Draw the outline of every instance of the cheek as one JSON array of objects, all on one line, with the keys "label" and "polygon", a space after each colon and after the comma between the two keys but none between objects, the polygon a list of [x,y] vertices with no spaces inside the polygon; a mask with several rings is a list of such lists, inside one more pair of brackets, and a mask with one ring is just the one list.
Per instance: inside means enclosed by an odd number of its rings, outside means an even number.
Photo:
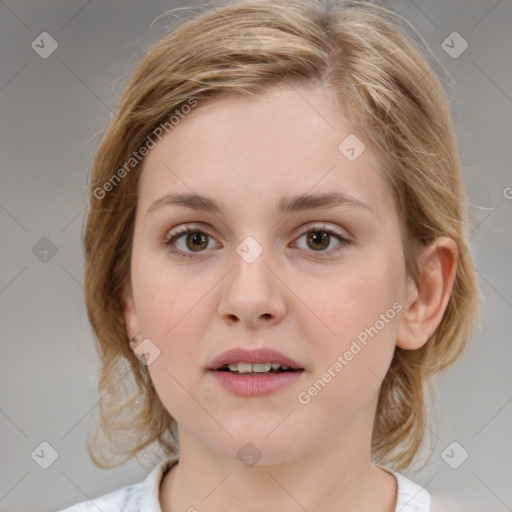
[{"label": "cheek", "polygon": [[302,275],[300,281],[299,296],[307,298],[305,305],[318,316],[317,327],[326,340],[344,339],[355,336],[358,332],[379,319],[380,314],[385,313],[394,303],[402,299],[405,280],[405,263],[400,250],[383,252],[375,250],[359,253],[339,269],[324,278]]},{"label": "cheek", "polygon": [[151,340],[158,348],[160,352],[158,357],[148,368],[158,390],[172,388],[175,392],[178,385],[171,375],[179,382],[184,382],[191,377],[191,368],[199,368],[199,357],[198,340],[203,340],[211,319],[213,308],[209,294],[219,277],[210,274],[205,276],[191,275],[178,266],[172,266],[167,259],[138,253],[134,251],[132,262],[132,282],[140,329],[143,337]]},{"label": "cheek", "polygon": [[181,329],[187,322],[188,317],[200,303],[201,296],[205,293],[204,289],[199,289],[184,272],[180,272],[180,266],[172,266],[165,257],[160,255],[156,256],[149,251],[134,249],[132,260],[132,278],[133,290],[141,331],[147,337],[162,340],[172,337],[174,332]]},{"label": "cheek", "polygon": [[133,288],[138,314],[141,333],[158,347],[159,355],[148,367],[151,380],[160,399],[166,409],[179,421],[183,420],[194,406],[189,393],[194,393],[193,379],[197,378],[199,367],[197,339],[201,339],[209,315],[206,310],[208,299],[205,295],[211,286],[198,279],[191,279],[168,265],[155,263],[144,265],[141,260],[140,265],[134,265]]},{"label": "cheek", "polygon": [[[301,329],[315,354],[315,378],[330,370],[338,376],[335,380],[341,384],[342,396],[365,394],[376,389],[387,370],[394,351],[402,307],[405,266],[400,244],[396,243],[371,251],[359,252],[353,261],[347,260],[347,265],[332,278],[315,282],[314,286],[307,280],[302,280],[303,289],[299,295],[308,297],[308,304],[321,320],[309,314]],[[343,362],[339,363],[338,356],[343,357]]]},{"label": "cheek", "polygon": [[311,376],[297,397],[310,422],[316,419],[326,437],[335,436],[343,425],[351,424],[358,417],[368,414],[368,421],[372,420],[381,385],[393,357],[402,307],[400,303],[404,268],[400,250],[388,250],[358,253],[357,261],[352,262],[330,279],[322,280],[323,286],[309,287],[305,282],[303,292],[310,287],[313,291],[308,300],[329,329],[310,315],[301,325],[301,332],[314,362]]}]

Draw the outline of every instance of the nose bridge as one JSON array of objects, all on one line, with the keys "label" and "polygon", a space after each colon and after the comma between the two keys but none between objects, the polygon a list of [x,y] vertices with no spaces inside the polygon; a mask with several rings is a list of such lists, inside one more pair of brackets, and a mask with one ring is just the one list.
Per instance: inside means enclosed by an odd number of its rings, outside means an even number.
[{"label": "nose bridge", "polygon": [[249,235],[236,247],[232,260],[235,267],[231,277],[231,285],[238,287],[237,293],[243,295],[249,295],[254,299],[258,298],[268,300],[270,296],[270,288],[272,284],[269,279],[272,274],[269,270],[271,256],[269,246],[264,239],[263,235]]},{"label": "nose bridge", "polygon": [[220,314],[224,316],[235,317],[249,324],[254,324],[261,318],[278,318],[283,314],[285,309],[284,300],[274,274],[270,269],[275,264],[269,247],[264,245],[270,238],[263,235],[248,236],[236,247],[231,259],[232,269],[228,276],[220,306]]}]

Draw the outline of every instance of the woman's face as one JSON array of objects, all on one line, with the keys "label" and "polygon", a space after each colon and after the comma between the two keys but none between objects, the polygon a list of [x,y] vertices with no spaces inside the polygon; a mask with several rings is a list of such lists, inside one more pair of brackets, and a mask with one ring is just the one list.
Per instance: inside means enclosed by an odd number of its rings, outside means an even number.
[{"label": "woman's face", "polygon": [[[179,425],[181,442],[196,442],[231,459],[250,441],[263,457],[262,464],[293,459],[338,442],[369,443],[380,385],[392,359],[406,293],[406,277],[398,217],[391,189],[384,179],[376,155],[356,137],[343,114],[334,110],[320,91],[281,86],[259,100],[221,99],[187,117],[157,144],[146,157],[140,181],[131,267],[133,301],[128,302],[126,317],[129,325],[141,334],[153,355],[148,358],[149,372],[160,399]],[[247,349],[271,348],[298,362],[303,371],[297,372],[287,385],[264,395],[242,396],[224,387],[209,366],[224,351],[240,347]],[[174,204],[162,198],[170,194],[205,196],[209,202],[197,200]],[[338,193],[336,201],[294,200],[297,196],[315,196]],[[187,226],[197,234],[178,233]],[[296,207],[281,211],[282,204]],[[201,208],[215,203],[217,209]]]}]

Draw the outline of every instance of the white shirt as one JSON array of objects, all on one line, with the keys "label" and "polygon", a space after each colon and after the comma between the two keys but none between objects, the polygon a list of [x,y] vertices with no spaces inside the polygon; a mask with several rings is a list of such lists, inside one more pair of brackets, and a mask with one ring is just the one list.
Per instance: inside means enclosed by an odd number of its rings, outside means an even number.
[{"label": "white shirt", "polygon": [[[176,455],[159,463],[149,474],[143,482],[127,486],[94,499],[82,502],[60,511],[61,512],[96,512],[100,511],[105,512],[162,512],[159,500],[159,494],[160,484],[167,471],[180,459]],[[394,475],[397,481],[398,489],[398,497],[395,512],[430,512],[430,494],[423,488],[409,480],[402,475],[388,468],[377,466]]]}]

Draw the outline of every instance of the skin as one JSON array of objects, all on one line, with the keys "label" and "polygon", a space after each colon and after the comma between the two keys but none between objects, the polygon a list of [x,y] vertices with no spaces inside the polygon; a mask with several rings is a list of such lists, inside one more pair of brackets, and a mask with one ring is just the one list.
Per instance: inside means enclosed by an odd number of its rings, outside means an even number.
[{"label": "skin", "polygon": [[[368,146],[354,162],[342,155],[337,147],[353,131],[343,113],[331,106],[324,91],[282,85],[259,99],[222,98],[193,113],[172,130],[146,157],[139,187],[132,258],[131,285],[126,291],[125,315],[130,337],[139,332],[158,347],[161,353],[149,366],[150,375],[161,401],[178,423],[181,461],[166,475],[159,491],[162,512],[196,508],[202,512],[244,510],[249,512],[265,510],[358,511],[394,512],[397,488],[393,475],[371,464],[370,442],[380,386],[397,346],[414,350],[426,343],[443,317],[455,275],[457,250],[454,241],[443,237],[426,249],[420,262],[423,279],[418,286],[406,275],[398,215],[392,192],[380,169],[378,156]],[[305,369],[299,381],[267,396],[246,398],[231,395],[204,369],[217,355],[236,346],[274,348],[300,362]],[[373,324],[396,302],[403,308],[306,406],[299,403],[296,396],[314,383],[348,348],[357,335]],[[350,204],[280,215],[274,208],[282,194],[320,193],[342,191],[365,203],[371,210]],[[167,205],[148,214],[149,205],[167,193],[193,193],[210,196],[227,208],[223,214],[194,211]],[[169,252],[163,241],[175,228],[187,224],[208,235],[204,244],[184,235],[173,246],[193,256],[184,259]],[[264,251],[253,263],[246,263],[235,250],[248,235],[254,238]],[[263,455],[256,465],[247,468],[237,457],[237,451],[250,440]],[[333,235],[322,249],[306,236],[324,225],[347,239],[342,244]]]}]

